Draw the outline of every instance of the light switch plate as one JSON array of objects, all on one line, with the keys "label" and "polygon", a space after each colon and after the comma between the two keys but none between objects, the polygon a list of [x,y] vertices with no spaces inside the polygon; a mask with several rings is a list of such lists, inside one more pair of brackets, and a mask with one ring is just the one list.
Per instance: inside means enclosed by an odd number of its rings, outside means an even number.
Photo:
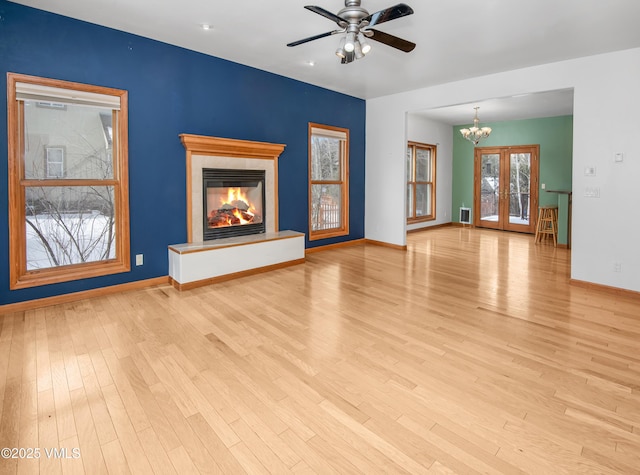
[{"label": "light switch plate", "polygon": [[586,187],[584,192],[584,196],[586,197],[593,198],[599,198],[600,196],[600,188],[598,187]]}]

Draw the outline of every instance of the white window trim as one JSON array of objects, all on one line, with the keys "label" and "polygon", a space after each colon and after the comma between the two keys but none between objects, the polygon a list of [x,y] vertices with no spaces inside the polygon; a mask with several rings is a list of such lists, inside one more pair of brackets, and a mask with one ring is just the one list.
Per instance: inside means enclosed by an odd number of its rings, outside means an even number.
[{"label": "white window trim", "polygon": [[[65,148],[58,146],[45,146],[46,162],[46,178],[51,179],[63,178],[65,174]],[[59,175],[52,175],[50,172],[50,165],[59,163],[62,173]],[[60,160],[52,160],[51,156],[53,151],[60,151]]]}]

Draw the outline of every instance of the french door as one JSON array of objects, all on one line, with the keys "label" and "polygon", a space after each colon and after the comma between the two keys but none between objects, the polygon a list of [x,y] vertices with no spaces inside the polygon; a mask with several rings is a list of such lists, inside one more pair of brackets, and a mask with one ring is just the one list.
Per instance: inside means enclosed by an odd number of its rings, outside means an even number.
[{"label": "french door", "polygon": [[537,215],[538,199],[539,145],[530,145],[528,146],[498,147],[479,147],[474,150],[474,225],[480,227],[528,233],[534,233]]}]

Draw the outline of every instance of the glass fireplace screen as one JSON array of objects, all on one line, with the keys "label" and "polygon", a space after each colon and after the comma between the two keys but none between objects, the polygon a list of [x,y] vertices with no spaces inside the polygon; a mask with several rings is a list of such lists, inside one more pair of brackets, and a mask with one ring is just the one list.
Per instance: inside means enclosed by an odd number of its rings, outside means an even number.
[{"label": "glass fireplace screen", "polygon": [[204,221],[204,240],[266,232],[265,231],[265,170],[209,169],[203,169]]}]

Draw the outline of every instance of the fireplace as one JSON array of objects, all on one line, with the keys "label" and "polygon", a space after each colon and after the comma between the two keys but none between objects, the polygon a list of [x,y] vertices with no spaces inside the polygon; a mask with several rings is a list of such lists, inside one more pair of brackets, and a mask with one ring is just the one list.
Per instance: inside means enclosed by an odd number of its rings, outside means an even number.
[{"label": "fireplace", "polygon": [[[204,169],[260,170],[265,172],[263,214],[264,232],[256,235],[256,239],[279,232],[278,217],[278,160],[286,145],[261,142],[186,134],[181,134],[180,138],[186,150],[187,222],[186,221],[187,243],[200,243],[204,241],[204,229],[209,227],[204,225],[204,217],[206,213],[206,202],[203,191],[203,178],[202,173]],[[208,240],[211,245],[216,245],[215,241]]]},{"label": "fireplace", "polygon": [[203,195],[203,240],[207,240],[263,233],[265,232],[266,213],[265,198],[265,170],[205,168],[202,171]]}]

